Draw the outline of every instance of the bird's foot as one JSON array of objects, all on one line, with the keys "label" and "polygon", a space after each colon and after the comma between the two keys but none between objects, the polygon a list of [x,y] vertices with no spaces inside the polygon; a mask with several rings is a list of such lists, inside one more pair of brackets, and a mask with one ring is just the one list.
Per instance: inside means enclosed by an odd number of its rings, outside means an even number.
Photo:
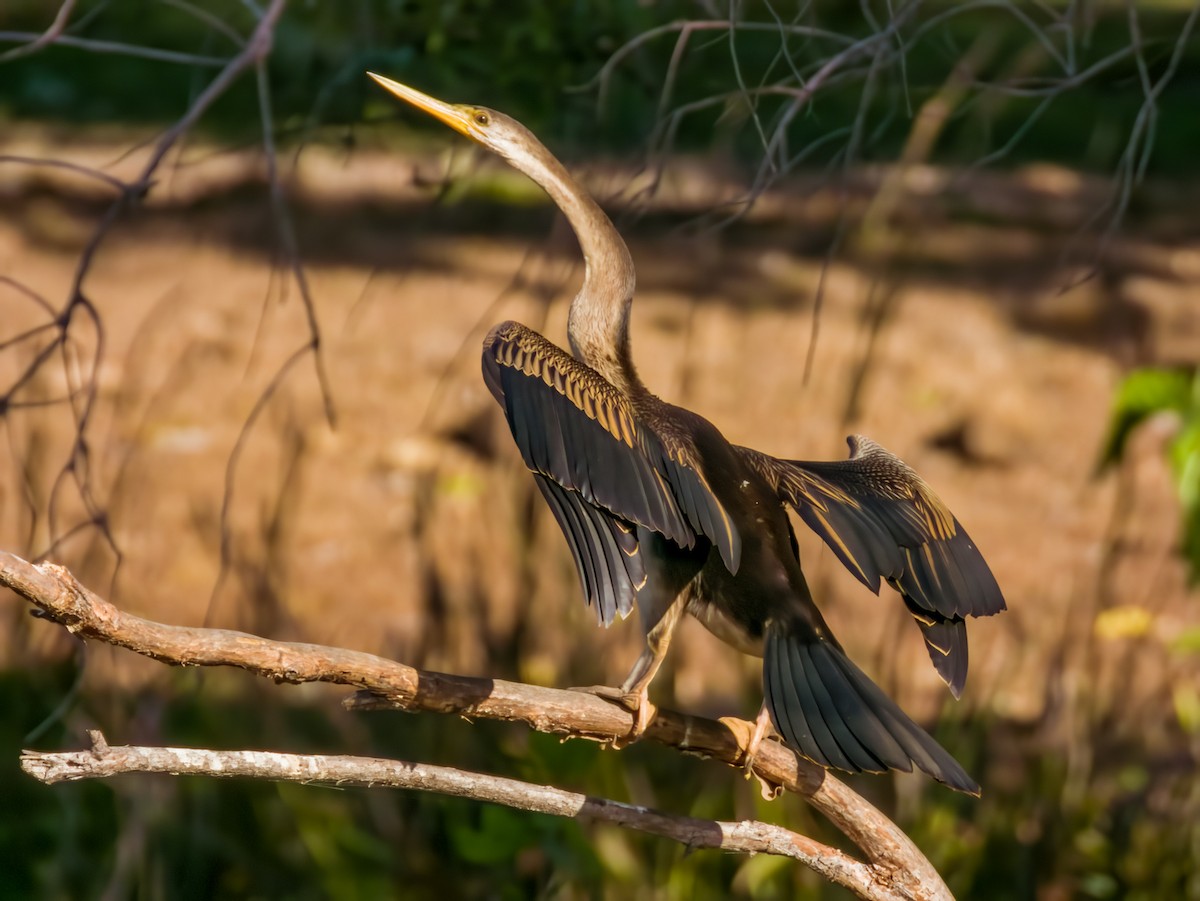
[{"label": "bird's foot", "polygon": [[621,748],[638,741],[644,734],[657,713],[657,708],[648,699],[648,688],[637,691],[627,691],[621,688],[606,686],[590,686],[570,689],[589,693],[619,706],[633,714],[633,725],[628,735],[613,741],[614,747]]},{"label": "bird's foot", "polygon": [[750,736],[749,740],[743,749],[744,753],[743,766],[747,780],[753,775],[753,766],[760,746],[771,724],[769,713],[765,704],[761,709],[755,722],[753,731]]},{"label": "bird's foot", "polygon": [[768,710],[764,705],[754,723],[731,717],[724,717],[719,720],[732,732],[742,753],[740,762],[747,780],[753,777],[758,779],[764,799],[772,800],[779,795],[781,787],[769,781],[754,771],[754,766],[759,750],[771,724]]},{"label": "bird's foot", "polygon": [[747,779],[751,776],[755,759],[762,740],[761,731],[758,722],[751,722],[735,717],[721,717],[718,721],[727,727],[734,736],[737,747],[741,753],[734,765],[739,765],[744,771]]}]

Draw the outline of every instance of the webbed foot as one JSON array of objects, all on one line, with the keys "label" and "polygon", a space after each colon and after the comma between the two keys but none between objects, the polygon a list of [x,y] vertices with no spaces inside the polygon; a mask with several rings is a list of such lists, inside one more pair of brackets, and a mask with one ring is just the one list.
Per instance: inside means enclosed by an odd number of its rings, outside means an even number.
[{"label": "webbed foot", "polygon": [[733,733],[738,746],[741,751],[741,765],[747,780],[753,777],[759,781],[761,793],[765,800],[773,800],[782,792],[782,787],[768,780],[754,771],[754,766],[759,750],[771,724],[768,710],[764,705],[754,723],[731,717],[723,717],[719,720]]}]

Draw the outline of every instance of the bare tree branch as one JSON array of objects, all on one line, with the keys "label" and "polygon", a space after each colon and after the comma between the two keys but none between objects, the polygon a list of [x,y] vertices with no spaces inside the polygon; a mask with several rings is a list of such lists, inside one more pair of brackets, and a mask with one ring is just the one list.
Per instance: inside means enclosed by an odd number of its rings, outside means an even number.
[{"label": "bare tree branch", "polygon": [[638,806],[499,776],[436,765],[377,758],[322,755],[299,755],[261,751],[216,751],[203,749],[109,746],[100,732],[91,730],[92,749],[86,751],[53,753],[25,751],[20,760],[24,772],[47,784],[135,773],[237,777],[370,788],[385,787],[420,790],[508,806],[516,809],[578,819],[607,822],[681,842],[690,848],[705,848],[746,853],[765,853],[794,858],[829,880],[869,899],[903,899],[909,896],[880,881],[872,867],[830,847],[779,826],[758,821],[727,822],[675,815]]},{"label": "bare tree branch", "polygon": [[[615,743],[629,735],[634,723],[627,710],[585,692],[545,688],[520,683],[423,671],[370,654],[304,643],[278,642],[235,631],[164,625],[126,613],[86,589],[63,567],[49,563],[33,564],[0,550],[0,581],[39,608],[39,614],[84,639],[97,639],[168,664],[188,666],[235,666],[282,683],[329,682],[364,689],[375,697],[350,699],[351,708],[393,707],[409,711],[431,711],[525,723],[537,731]],[[891,893],[864,896],[938,900],[952,897],[938,874],[909,838],[879,811],[825,770],[799,758],[780,743],[766,742],[753,762],[753,773],[765,784],[801,794],[864,852],[874,885],[886,886]],[[733,718],[716,721],[659,709],[644,737],[688,754],[744,766],[743,747],[750,724]]]},{"label": "bare tree branch", "polygon": [[[64,0],[53,21],[41,35],[26,35],[22,33],[12,40],[27,40],[28,43],[0,55],[0,63],[32,54],[56,41],[63,35],[77,0]],[[0,40],[5,40],[4,33],[0,33]]]},{"label": "bare tree branch", "polygon": [[[96,53],[117,54],[163,62],[212,67],[224,67],[232,61],[226,59],[185,53],[119,42],[83,38],[67,35],[65,31],[77,0],[64,0],[51,24],[41,34],[26,32],[0,32],[0,42],[18,42],[20,46],[0,54],[0,64],[34,54],[54,44],[73,47]],[[221,26],[222,33],[231,34],[226,26]],[[212,16],[203,21],[216,21]],[[178,6],[182,0],[175,0]]]},{"label": "bare tree branch", "polygon": [[55,36],[50,40],[45,40],[45,35],[27,32],[0,32],[0,42],[28,42],[0,57],[0,61],[7,61],[30,54],[53,44],[85,50],[93,53],[119,55],[181,65],[217,68],[229,65],[233,60],[226,58],[187,53],[112,41],[81,38],[64,35]]},{"label": "bare tree branch", "polygon": [[836,32],[799,25],[783,25],[758,22],[732,22],[728,20],[689,20],[680,21],[649,29],[633,38],[615,50],[599,71],[591,80],[575,89],[579,91],[598,89],[602,107],[615,71],[627,57],[642,46],[663,35],[678,32],[681,38],[686,39],[692,32],[716,30],[766,31],[820,38],[844,45],[853,43],[852,39]]}]

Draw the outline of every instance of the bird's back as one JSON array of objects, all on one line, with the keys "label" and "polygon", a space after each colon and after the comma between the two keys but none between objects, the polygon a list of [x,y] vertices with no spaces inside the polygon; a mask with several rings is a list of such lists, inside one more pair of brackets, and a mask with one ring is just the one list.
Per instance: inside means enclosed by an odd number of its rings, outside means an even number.
[{"label": "bird's back", "polygon": [[761,654],[762,635],[766,622],[799,619],[822,636],[833,638],[813,600],[801,567],[794,531],[776,490],[736,447],[731,444],[712,423],[700,415],[648,395],[634,404],[641,417],[661,438],[665,447],[678,449],[690,458],[725,510],[741,541],[740,562],[734,573],[718,553],[710,553],[693,586],[688,603],[689,611],[720,639],[744,651]]}]

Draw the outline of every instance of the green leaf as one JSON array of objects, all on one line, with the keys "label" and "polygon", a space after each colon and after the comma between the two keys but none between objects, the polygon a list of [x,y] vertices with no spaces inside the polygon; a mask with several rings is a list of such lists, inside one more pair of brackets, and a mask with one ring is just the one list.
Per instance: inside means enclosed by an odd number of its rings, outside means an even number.
[{"label": "green leaf", "polygon": [[1170,445],[1170,455],[1178,494],[1183,511],[1183,533],[1182,538],[1183,552],[1190,565],[1190,578],[1193,584],[1200,581],[1200,409],[1192,409],[1190,418]]},{"label": "green leaf", "polygon": [[1122,458],[1128,438],[1136,427],[1148,417],[1162,411],[1174,410],[1184,414],[1191,405],[1193,375],[1185,370],[1142,369],[1131,372],[1119,386],[1113,407],[1109,430],[1099,462],[1101,470]]},{"label": "green leaf", "polygon": [[1118,388],[1107,437],[1097,467],[1101,470],[1122,458],[1129,437],[1139,424],[1149,417],[1162,412],[1174,412],[1181,418],[1180,427],[1168,446],[1168,456],[1183,514],[1182,552],[1189,565],[1189,577],[1192,584],[1200,583],[1200,372],[1175,369],[1142,369],[1130,373]]}]

